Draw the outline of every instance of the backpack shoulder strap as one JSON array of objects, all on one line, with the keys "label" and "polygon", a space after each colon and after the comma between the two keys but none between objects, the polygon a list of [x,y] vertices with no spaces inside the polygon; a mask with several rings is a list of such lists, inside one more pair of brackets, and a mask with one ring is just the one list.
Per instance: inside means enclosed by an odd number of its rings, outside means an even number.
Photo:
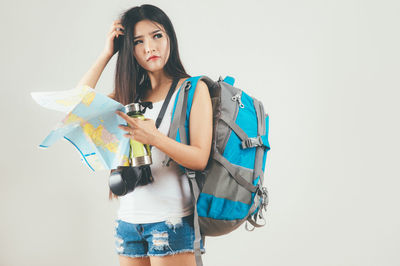
[{"label": "backpack shoulder strap", "polygon": [[[170,128],[168,134],[169,137],[176,140],[178,142],[186,144],[190,144],[189,127],[189,121],[190,113],[192,105],[194,93],[198,82],[203,76],[197,76],[186,79],[180,88],[175,99],[173,109]],[[163,161],[163,165],[168,165],[171,159],[166,155]]]}]

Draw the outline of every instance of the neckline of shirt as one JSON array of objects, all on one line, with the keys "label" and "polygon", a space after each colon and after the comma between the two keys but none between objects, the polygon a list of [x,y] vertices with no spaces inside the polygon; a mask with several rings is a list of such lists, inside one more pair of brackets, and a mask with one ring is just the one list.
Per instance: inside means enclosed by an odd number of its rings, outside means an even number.
[{"label": "neckline of shirt", "polygon": [[[158,105],[156,104],[162,103],[166,100],[165,99],[160,101],[154,102],[151,103],[154,105]],[[176,88],[173,94],[172,93],[171,100],[173,97],[177,92],[180,88],[177,89]],[[140,99],[139,102],[142,102]]]}]

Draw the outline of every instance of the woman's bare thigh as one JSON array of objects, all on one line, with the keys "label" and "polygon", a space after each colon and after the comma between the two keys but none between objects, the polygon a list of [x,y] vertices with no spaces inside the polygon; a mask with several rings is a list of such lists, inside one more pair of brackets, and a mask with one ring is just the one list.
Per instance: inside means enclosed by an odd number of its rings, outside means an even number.
[{"label": "woman's bare thigh", "polygon": [[184,252],[186,253],[181,253],[172,255],[162,256],[150,256],[150,258],[151,266],[196,266],[195,256],[194,253],[190,252]]},{"label": "woman's bare thigh", "polygon": [[149,257],[140,258],[136,258],[119,255],[120,266],[151,266]]}]

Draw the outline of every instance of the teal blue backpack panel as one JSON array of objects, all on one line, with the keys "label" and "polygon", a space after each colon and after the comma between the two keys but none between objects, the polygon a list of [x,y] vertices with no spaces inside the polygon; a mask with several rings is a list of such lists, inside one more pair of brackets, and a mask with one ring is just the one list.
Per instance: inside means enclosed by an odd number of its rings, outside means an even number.
[{"label": "teal blue backpack panel", "polygon": [[226,82],[226,83],[231,85],[232,87],[234,85],[235,79],[234,78],[230,76],[226,76],[223,81]]},{"label": "teal blue backpack panel", "polygon": [[[224,151],[223,155],[230,163],[250,169],[254,169],[254,165],[256,152],[256,148],[241,149],[241,141],[239,137],[232,131],[229,138]],[[257,137],[257,117],[256,112],[254,106],[253,99],[244,92],[242,92],[241,100],[244,108],[238,107],[238,113],[235,122],[248,136],[250,138]]]}]

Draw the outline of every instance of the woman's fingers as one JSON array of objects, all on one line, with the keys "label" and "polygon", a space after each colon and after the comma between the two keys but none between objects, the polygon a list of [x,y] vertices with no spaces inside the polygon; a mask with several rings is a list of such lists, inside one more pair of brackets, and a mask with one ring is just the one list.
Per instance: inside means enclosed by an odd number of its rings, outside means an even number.
[{"label": "woman's fingers", "polygon": [[129,119],[131,119],[131,117],[130,117],[123,112],[122,112],[118,110],[114,112],[121,117],[126,120]]},{"label": "woman's fingers", "polygon": [[124,28],[121,23],[121,20],[118,20],[114,21],[110,27],[109,34],[110,34],[115,31],[119,32],[123,32],[124,30]]},{"label": "woman's fingers", "polygon": [[126,126],[121,124],[117,126],[122,130],[130,132],[133,132],[134,128],[129,126]]},{"label": "woman's fingers", "polygon": [[137,127],[138,125],[138,120],[140,119],[134,118],[133,118],[120,111],[116,111],[115,113],[121,117],[130,125],[134,127]]},{"label": "woman's fingers", "polygon": [[113,34],[114,32],[118,32],[117,33],[122,35],[123,33],[124,35],[124,31],[123,28],[119,27],[114,27],[116,28],[112,28],[108,33],[109,34]]},{"label": "woman's fingers", "polygon": [[115,32],[119,33],[120,34],[124,34],[124,29],[122,25],[114,26],[114,25],[109,29],[111,30],[107,33],[111,34]]},{"label": "woman's fingers", "polygon": [[134,130],[133,128],[121,125],[117,126],[122,130],[126,131],[125,134],[126,132],[125,136],[133,136],[134,134]]}]

